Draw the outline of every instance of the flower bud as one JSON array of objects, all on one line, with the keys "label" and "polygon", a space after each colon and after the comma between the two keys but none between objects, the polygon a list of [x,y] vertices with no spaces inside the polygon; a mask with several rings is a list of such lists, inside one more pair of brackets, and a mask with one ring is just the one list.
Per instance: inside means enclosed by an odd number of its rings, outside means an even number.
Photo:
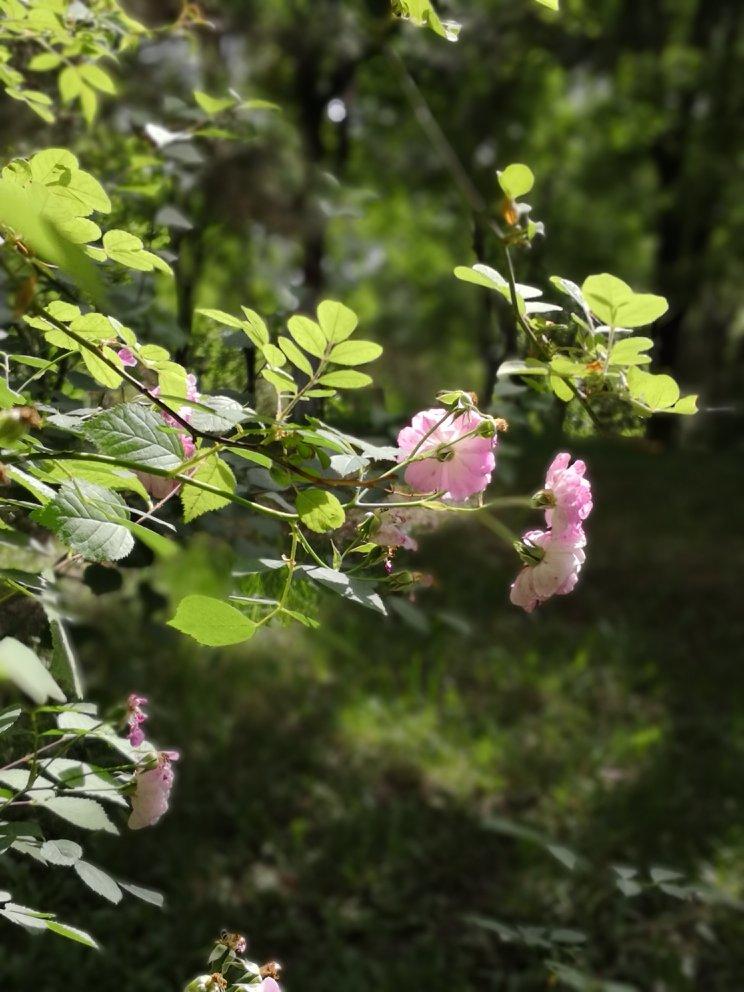
[{"label": "flower bud", "polygon": [[19,406],[0,412],[0,443],[12,443],[18,440],[31,429],[40,427],[42,422],[37,410],[30,406]]}]

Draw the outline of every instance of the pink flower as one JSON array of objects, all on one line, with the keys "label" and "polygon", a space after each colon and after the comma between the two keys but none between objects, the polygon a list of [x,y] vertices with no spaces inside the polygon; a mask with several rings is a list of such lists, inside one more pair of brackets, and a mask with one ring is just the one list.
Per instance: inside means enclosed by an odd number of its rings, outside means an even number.
[{"label": "pink flower", "polygon": [[527,554],[534,553],[534,564],[527,564],[518,575],[511,587],[510,601],[528,612],[555,595],[564,595],[572,591],[578,580],[578,576],[585,559],[583,534],[581,540],[567,540],[555,535],[554,531],[532,531],[525,534],[522,540]]},{"label": "pink flower", "polygon": [[145,741],[145,734],[140,726],[148,719],[148,715],[142,710],[142,706],[147,705],[148,701],[146,697],[143,697],[133,693],[128,697],[127,706],[127,720],[129,731],[128,736],[130,744],[135,748],[140,746]]},{"label": "pink flower", "polygon": [[137,365],[137,360],[130,348],[124,347],[117,352],[117,356],[124,366],[132,367]]},{"label": "pink flower", "polygon": [[135,773],[135,791],[132,801],[132,811],[128,823],[129,829],[136,830],[151,826],[158,822],[167,811],[174,778],[172,763],[178,760],[179,754],[174,751],[158,752],[156,766],[144,769],[138,768]]},{"label": "pink flower", "polygon": [[260,986],[260,992],[281,992],[281,988],[278,982],[273,977],[266,977],[262,982]]},{"label": "pink flower", "polygon": [[423,411],[415,415],[410,426],[402,429],[398,437],[399,463],[412,455],[426,456],[407,465],[404,475],[406,481],[416,493],[442,493],[446,499],[463,500],[486,489],[495,467],[496,436],[488,437],[474,433],[486,419],[474,411],[449,414],[437,408]]},{"label": "pink flower", "polygon": [[567,453],[559,453],[554,459],[546,473],[545,492],[549,505],[546,511],[546,522],[556,535],[572,540],[581,540],[583,536],[583,523],[593,508],[591,484],[585,476],[586,466],[582,460],[577,460],[570,466],[571,455]]}]

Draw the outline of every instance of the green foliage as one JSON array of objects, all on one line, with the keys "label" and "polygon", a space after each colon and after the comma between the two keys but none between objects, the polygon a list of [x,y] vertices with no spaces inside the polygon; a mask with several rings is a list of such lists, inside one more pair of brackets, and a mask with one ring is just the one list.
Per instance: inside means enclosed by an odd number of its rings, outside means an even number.
[{"label": "green foliage", "polygon": [[70,4],[68,0],[0,0],[0,80],[8,96],[23,103],[47,123],[55,121],[54,102],[50,93],[35,88],[46,84],[48,74],[55,74],[60,98],[64,104],[78,106],[88,124],[92,124],[98,111],[100,94],[112,95],[117,92],[112,76],[98,63],[103,60],[115,61],[118,54],[136,45],[147,33],[145,28],[126,13],[115,0],[90,0],[87,5]]},{"label": "green foliage", "polygon": [[210,646],[221,646],[240,643],[252,637],[257,626],[230,604],[213,598],[199,595],[189,595],[180,602],[173,618],[169,621],[169,625],[192,637],[200,643]]}]

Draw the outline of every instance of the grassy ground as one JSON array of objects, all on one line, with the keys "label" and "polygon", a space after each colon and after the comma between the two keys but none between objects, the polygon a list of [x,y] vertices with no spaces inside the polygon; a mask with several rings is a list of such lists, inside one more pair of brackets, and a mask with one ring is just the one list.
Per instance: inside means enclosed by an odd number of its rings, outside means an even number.
[{"label": "grassy ground", "polygon": [[[33,978],[34,992],[61,992],[59,973],[74,974],[76,990],[170,992],[199,967],[211,937],[222,925],[248,932],[256,956],[285,961],[289,989],[315,992],[538,990],[549,987],[546,958],[647,990],[734,992],[742,987],[744,919],[737,909],[651,889],[631,898],[618,891],[612,865],[671,867],[737,898],[744,883],[744,691],[741,590],[744,539],[738,517],[742,489],[738,456],[653,451],[619,444],[588,449],[596,496],[586,573],[576,593],[528,617],[504,605],[514,561],[487,530],[472,524],[438,532],[427,540],[418,561],[435,575],[435,586],[418,598],[422,613],[386,621],[361,609],[341,609],[329,599],[324,629],[306,634],[278,631],[240,650],[200,653],[159,626],[136,625],[131,607],[106,606],[109,644],[90,639],[85,646],[95,694],[115,697],[136,688],[153,697],[153,731],[184,752],[173,813],[155,830],[99,844],[94,857],[123,876],[164,889],[169,899],[164,914],[134,904],[111,911],[59,875],[59,889],[47,903],[67,920],[90,923],[107,945],[105,960],[61,943],[1,931],[3,989],[27,987],[29,954],[39,952],[50,965]],[[549,453],[541,450],[525,471],[525,487],[533,486]],[[521,933],[503,929],[518,924],[559,926],[558,934]]]}]

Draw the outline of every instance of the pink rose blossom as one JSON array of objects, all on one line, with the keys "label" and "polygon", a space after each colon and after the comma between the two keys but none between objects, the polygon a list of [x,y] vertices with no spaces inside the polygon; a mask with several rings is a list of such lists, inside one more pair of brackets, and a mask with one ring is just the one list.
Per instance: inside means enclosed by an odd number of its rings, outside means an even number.
[{"label": "pink rose blossom", "polygon": [[560,453],[554,459],[546,473],[545,490],[551,504],[546,510],[546,522],[556,536],[579,540],[583,539],[583,523],[593,508],[591,484],[585,476],[586,466],[582,460],[577,460],[571,465],[571,455],[567,453]]},{"label": "pink rose blossom", "polygon": [[117,356],[124,366],[133,367],[137,365],[137,360],[130,348],[124,347],[117,352]]},{"label": "pink rose blossom", "polygon": [[266,977],[262,982],[260,986],[260,992],[281,992],[281,988],[278,982],[273,977]]},{"label": "pink rose blossom", "polygon": [[133,693],[128,697],[127,706],[127,721],[129,730],[128,735],[130,744],[135,748],[140,746],[145,741],[145,735],[141,725],[148,719],[148,715],[142,710],[142,706],[147,705],[148,701],[147,698]]},{"label": "pink rose blossom", "polygon": [[445,499],[462,500],[484,491],[490,481],[495,465],[496,436],[484,437],[473,433],[486,419],[474,411],[450,414],[436,408],[423,411],[415,415],[410,425],[402,429],[398,436],[399,462],[414,454],[427,456],[409,464],[405,470],[405,480],[416,493],[443,492]]},{"label": "pink rose blossom", "polygon": [[536,548],[536,563],[526,565],[518,575],[511,587],[510,598],[511,602],[528,612],[555,595],[564,595],[572,591],[578,580],[578,576],[585,559],[583,548],[584,538],[579,541],[565,540],[555,535],[553,531],[532,531],[525,534],[522,539],[527,549]]},{"label": "pink rose blossom", "polygon": [[135,774],[135,791],[132,801],[132,811],[128,823],[129,829],[136,830],[151,826],[158,822],[167,811],[174,778],[172,763],[178,760],[179,754],[174,751],[158,752],[156,766],[144,769],[138,768]]}]

